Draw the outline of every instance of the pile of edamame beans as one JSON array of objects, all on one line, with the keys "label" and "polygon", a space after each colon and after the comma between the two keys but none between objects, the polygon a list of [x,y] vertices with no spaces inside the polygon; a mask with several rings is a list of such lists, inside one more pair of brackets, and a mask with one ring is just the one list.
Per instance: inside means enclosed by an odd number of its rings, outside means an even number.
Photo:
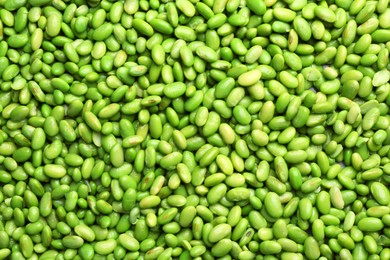
[{"label": "pile of edamame beans", "polygon": [[390,260],[390,83],[390,9],[388,0],[123,0],[0,0],[0,259],[84,260],[95,259],[171,259],[274,260],[325,259]]}]

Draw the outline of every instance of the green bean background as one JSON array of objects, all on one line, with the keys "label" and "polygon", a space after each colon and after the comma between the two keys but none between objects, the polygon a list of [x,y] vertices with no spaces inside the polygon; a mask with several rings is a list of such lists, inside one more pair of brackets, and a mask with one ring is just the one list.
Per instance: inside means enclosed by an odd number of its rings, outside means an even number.
[{"label": "green bean background", "polygon": [[270,260],[331,259],[390,260],[390,62],[390,0],[101,0],[0,0],[0,259],[65,260],[119,259]]}]

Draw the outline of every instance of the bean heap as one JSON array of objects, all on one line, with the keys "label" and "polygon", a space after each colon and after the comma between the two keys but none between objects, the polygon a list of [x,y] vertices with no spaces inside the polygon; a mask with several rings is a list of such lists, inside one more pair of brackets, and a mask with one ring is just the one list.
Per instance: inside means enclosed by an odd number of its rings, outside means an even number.
[{"label": "bean heap", "polygon": [[0,259],[159,259],[289,259],[390,259],[390,86],[389,82],[390,10],[388,0],[330,0],[326,1],[288,0],[101,0],[0,0]]}]

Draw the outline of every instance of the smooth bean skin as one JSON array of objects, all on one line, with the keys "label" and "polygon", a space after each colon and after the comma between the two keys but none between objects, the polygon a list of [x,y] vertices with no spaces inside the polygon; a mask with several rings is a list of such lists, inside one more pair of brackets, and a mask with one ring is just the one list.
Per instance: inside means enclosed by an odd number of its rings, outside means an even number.
[{"label": "smooth bean skin", "polygon": [[380,230],[382,227],[383,229],[383,224],[379,219],[371,217],[367,217],[369,218],[365,218],[359,221],[358,226],[360,230],[365,231],[371,231]]},{"label": "smooth bean skin", "polygon": [[271,192],[267,194],[265,198],[264,205],[268,213],[271,216],[276,218],[282,216],[283,212],[283,210],[282,205],[281,205],[279,196],[275,193]]}]

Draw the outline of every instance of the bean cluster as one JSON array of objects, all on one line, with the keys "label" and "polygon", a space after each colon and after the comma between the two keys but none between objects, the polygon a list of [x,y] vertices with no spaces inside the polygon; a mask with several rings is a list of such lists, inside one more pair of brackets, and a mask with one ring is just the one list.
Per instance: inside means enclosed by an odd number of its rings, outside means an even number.
[{"label": "bean cluster", "polygon": [[196,259],[260,259],[298,260],[303,259],[390,259],[390,62],[390,9],[388,0],[120,0],[0,0],[0,259],[67,259]]}]

